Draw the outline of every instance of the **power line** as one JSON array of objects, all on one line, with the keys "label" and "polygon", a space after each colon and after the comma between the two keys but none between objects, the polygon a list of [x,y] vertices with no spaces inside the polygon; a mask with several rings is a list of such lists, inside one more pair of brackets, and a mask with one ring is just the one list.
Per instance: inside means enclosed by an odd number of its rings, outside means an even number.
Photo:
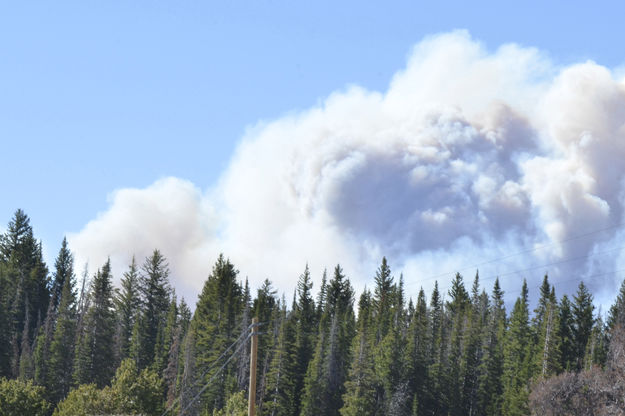
[{"label": "power line", "polygon": [[562,244],[587,237],[599,233],[622,226],[625,223],[621,222],[604,228],[598,229],[582,234],[557,241],[538,245],[534,247],[496,258],[484,261],[471,266],[462,267],[455,270],[426,277],[417,281],[405,283],[405,286],[413,285],[420,282],[424,282],[459,272],[478,268],[485,265],[501,261],[506,259],[533,252],[549,247]]},{"label": "power line", "polygon": [[[489,281],[494,279],[535,270],[557,265],[563,264],[584,259],[591,258],[624,249],[625,246],[620,246],[597,253],[592,253],[587,255],[572,257],[554,262],[549,263],[540,265],[533,266],[528,268],[516,270],[500,274],[496,274],[485,277],[480,277],[480,282]],[[442,291],[448,290],[452,286],[447,286],[440,289]],[[418,283],[421,281],[410,282],[413,283]]]},{"label": "power line", "polygon": [[210,378],[204,386],[192,399],[187,405],[179,414],[182,416],[185,412],[200,396],[209,386],[214,378],[221,373],[221,372],[227,365],[231,361],[234,356],[236,356],[241,348],[246,345],[247,340],[252,336],[251,332],[235,351],[224,363]]},{"label": "power line", "polygon": [[[261,323],[257,324],[250,324],[244,332],[243,330],[240,336],[225,350],[224,350],[220,356],[216,359],[207,367],[199,378],[197,378],[201,380],[225,355],[229,351],[240,341],[243,336],[247,334],[250,329],[255,326],[262,325],[266,323]],[[160,415],[163,416],[169,412],[177,404],[181,397],[179,397]],[[245,343],[249,338],[249,334],[241,344],[241,345],[245,345]],[[233,355],[235,355],[240,349],[240,345],[239,347]],[[216,373],[217,375],[221,369]],[[233,357],[231,356],[228,361]]]}]

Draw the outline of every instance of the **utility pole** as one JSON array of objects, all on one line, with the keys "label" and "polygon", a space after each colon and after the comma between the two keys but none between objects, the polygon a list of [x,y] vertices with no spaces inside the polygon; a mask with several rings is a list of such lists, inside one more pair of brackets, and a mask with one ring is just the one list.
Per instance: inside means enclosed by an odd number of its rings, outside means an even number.
[{"label": "utility pole", "polygon": [[258,342],[258,318],[254,317],[252,321],[251,334],[251,343],[250,366],[249,392],[248,401],[248,416],[255,416],[256,385],[257,354]]}]

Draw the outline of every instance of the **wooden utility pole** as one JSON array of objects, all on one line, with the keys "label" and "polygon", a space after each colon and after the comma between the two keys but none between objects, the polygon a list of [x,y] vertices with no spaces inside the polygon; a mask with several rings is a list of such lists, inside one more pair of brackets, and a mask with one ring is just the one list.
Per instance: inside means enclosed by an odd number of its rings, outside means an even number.
[{"label": "wooden utility pole", "polygon": [[252,321],[251,334],[251,343],[250,366],[249,392],[248,401],[248,416],[255,416],[256,385],[257,354],[258,342],[258,318],[254,317]]}]

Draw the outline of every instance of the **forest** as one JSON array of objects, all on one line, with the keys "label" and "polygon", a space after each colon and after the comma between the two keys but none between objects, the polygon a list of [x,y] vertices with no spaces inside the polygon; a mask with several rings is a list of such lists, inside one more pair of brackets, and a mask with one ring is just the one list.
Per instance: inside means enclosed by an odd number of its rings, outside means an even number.
[{"label": "forest", "polygon": [[436,283],[431,294],[420,290],[416,299],[406,298],[403,276],[394,276],[385,257],[371,275],[370,287],[358,295],[339,264],[324,273],[317,289],[305,264],[294,292],[288,299],[268,279],[254,292],[225,255],[218,256],[193,307],[177,297],[170,282],[167,258],[157,248],[146,259],[133,259],[114,287],[110,260],[100,266],[95,274],[78,276],[71,251],[65,238],[52,266],[45,264],[41,242],[36,239],[28,215],[17,209],[0,238],[0,415],[88,415],[92,414],[246,416],[250,365],[250,331],[253,316],[260,320],[256,394],[257,415],[287,416],[426,415],[625,415],[625,284],[605,317],[600,314],[586,285],[580,280],[576,294],[559,296],[546,274],[531,311],[528,286],[523,280],[516,299],[507,299],[497,279],[489,289],[482,286],[478,273],[465,280],[461,274],[452,275],[446,293]]}]

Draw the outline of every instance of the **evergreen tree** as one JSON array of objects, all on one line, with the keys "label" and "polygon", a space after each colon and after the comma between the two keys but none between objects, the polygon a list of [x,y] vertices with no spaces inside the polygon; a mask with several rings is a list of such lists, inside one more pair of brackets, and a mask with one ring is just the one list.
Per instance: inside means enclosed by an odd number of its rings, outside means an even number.
[{"label": "evergreen tree", "polygon": [[534,311],[534,316],[532,319],[532,323],[534,334],[538,337],[541,328],[546,317],[549,306],[552,302],[551,293],[551,286],[548,279],[548,275],[545,274],[543,281],[540,287],[540,296],[537,305],[536,309]]},{"label": "evergreen tree", "polygon": [[[7,315],[5,319],[9,330],[5,335],[9,340],[10,359],[13,377],[18,375],[21,352],[21,346],[28,344],[32,349],[32,342],[38,331],[38,325],[45,319],[49,301],[48,278],[48,270],[43,258],[42,247],[34,237],[29,218],[22,210],[18,209],[9,223],[5,234],[0,236],[0,261],[3,284],[6,291],[3,295]],[[28,335],[28,343],[23,342],[23,333]],[[27,320],[30,326],[24,332],[24,325]],[[24,314],[28,310],[28,317]],[[5,361],[4,366],[9,367]]]},{"label": "evergreen tree", "polygon": [[613,329],[616,325],[625,326],[625,280],[622,281],[617,297],[614,302],[614,304],[610,307],[608,315],[607,325],[609,329]]},{"label": "evergreen tree", "polygon": [[22,332],[20,353],[18,374],[20,380],[25,382],[34,378],[34,363],[32,349],[30,340],[29,329],[30,325],[29,324],[30,317],[28,309],[30,303],[26,302],[25,308],[26,308],[25,314],[26,318]]},{"label": "evergreen tree", "polygon": [[446,395],[448,400],[449,413],[453,415],[460,415],[462,412],[462,372],[461,365],[465,332],[467,311],[470,306],[470,301],[468,293],[465,288],[462,277],[458,272],[452,282],[452,286],[449,292],[450,299],[447,303],[447,307],[450,312],[451,330],[449,350],[449,366],[445,372],[445,386],[447,391]]},{"label": "evergreen tree", "polygon": [[372,320],[372,301],[370,292],[366,289],[360,297],[358,312],[357,334],[354,340],[352,354],[353,358],[346,384],[346,392],[343,398],[344,405],[340,411],[342,416],[373,416],[379,408],[376,399],[377,392],[373,360],[373,354],[371,342],[374,338],[375,333],[373,333],[375,326]]},{"label": "evergreen tree", "polygon": [[504,342],[506,331],[506,313],[504,304],[503,293],[499,284],[499,279],[496,279],[491,296],[491,304],[486,335],[484,342],[484,356],[480,368],[479,382],[476,414],[481,415],[496,416],[501,414],[501,398],[503,391],[502,382],[504,363]]},{"label": "evergreen tree", "polygon": [[483,347],[482,343],[483,335],[487,325],[489,304],[488,297],[485,292],[480,293],[479,286],[479,275],[476,271],[476,274],[471,293],[471,304],[467,311],[465,336],[461,356],[461,384],[462,394],[461,410],[462,414],[471,416],[480,414],[478,411],[478,394],[481,368],[480,365],[483,358]]},{"label": "evergreen tree", "polygon": [[51,294],[51,298],[55,311],[60,301],[65,280],[74,278],[73,256],[68,247],[68,243],[66,237],[64,237],[61,248],[55,262],[55,270],[52,281],[50,290]]},{"label": "evergreen tree", "polygon": [[143,369],[152,364],[155,358],[155,349],[157,344],[162,345],[166,321],[170,300],[170,289],[168,279],[169,273],[168,264],[159,250],[154,250],[151,256],[147,258],[142,266],[142,273],[140,277],[140,288],[142,299],[142,307],[134,340],[135,346],[133,347],[139,369]]},{"label": "evergreen tree", "polygon": [[594,323],[594,306],[592,302],[593,298],[584,283],[580,282],[577,293],[574,297],[574,301],[572,310],[573,314],[573,339],[575,351],[575,358],[576,368],[579,370],[583,368],[584,356]]},{"label": "evergreen tree", "polygon": [[187,333],[191,317],[191,313],[183,297],[177,307],[178,313],[178,318],[175,327],[172,344],[169,350],[167,367],[163,376],[167,392],[167,406],[171,405],[178,393],[178,382],[182,375],[182,371],[184,367],[182,350],[185,337]]},{"label": "evergreen tree", "polygon": [[327,270],[323,271],[320,289],[317,295],[317,303],[316,301],[317,309],[317,321],[319,321],[323,312],[326,308],[327,288]]},{"label": "evergreen tree", "polygon": [[502,413],[511,416],[528,414],[529,378],[529,367],[531,340],[529,329],[528,295],[527,284],[524,279],[521,295],[515,303],[510,319],[510,325],[504,346],[504,366],[503,379]]},{"label": "evergreen tree", "polygon": [[[404,379],[406,365],[405,358],[406,342],[405,337],[406,329],[404,308],[403,283],[403,277],[400,277],[399,285],[392,284],[390,276],[390,270],[383,259],[383,264],[379,270],[381,276],[386,267],[386,278],[389,301],[386,307],[377,310],[377,316],[387,316],[390,321],[381,328],[378,326],[375,334],[384,336],[375,344],[374,357],[375,367],[377,378],[377,387],[378,395],[377,406],[381,414],[394,415],[404,414],[409,408],[412,395],[410,395],[408,383]],[[374,298],[374,303],[377,299],[378,307],[384,303],[382,300],[384,291],[381,286],[376,285],[376,289],[380,289]]]},{"label": "evergreen tree", "polygon": [[[236,339],[240,333],[237,327],[243,307],[242,289],[237,280],[238,271],[234,267],[231,262],[220,255],[203,287],[197,303],[190,330],[194,341],[193,349],[189,358],[195,361],[193,366],[187,366],[193,368],[197,383],[192,383],[205,386],[217,370],[213,364],[220,356]],[[200,407],[209,412],[223,407],[226,399],[232,392],[233,388],[236,384],[236,376],[233,366],[229,365],[217,376],[212,380],[209,386],[202,395]]]},{"label": "evergreen tree", "polygon": [[5,266],[0,261],[0,333],[5,335],[0,337],[0,378],[9,376],[11,372],[10,365],[10,355],[11,345],[10,341],[12,337],[9,312],[9,298],[8,293],[9,284],[5,278],[4,268]]},{"label": "evergreen tree", "polygon": [[607,330],[600,313],[599,313],[591,332],[589,341],[588,341],[585,353],[584,366],[584,370],[591,370],[593,366],[603,367],[607,359],[609,340],[607,334]]},{"label": "evergreen tree", "polygon": [[343,274],[341,267],[337,265],[333,277],[328,284],[324,308],[321,318],[317,345],[306,375],[304,397],[302,401],[302,416],[337,416],[342,405],[342,397],[344,393],[344,385],[350,360],[350,347],[354,334],[353,290],[349,281]]},{"label": "evergreen tree", "polygon": [[106,386],[113,375],[115,370],[111,364],[114,360],[114,344],[115,318],[113,308],[113,293],[110,260],[107,260],[102,269],[97,271],[92,282],[90,292],[90,305],[84,318],[84,327],[79,335],[76,350],[74,369],[74,380],[76,384],[93,383],[100,387]]},{"label": "evergreen tree", "polygon": [[431,414],[447,414],[447,398],[444,390],[448,385],[446,379],[446,369],[448,358],[447,338],[448,338],[447,318],[443,306],[443,301],[440,294],[437,281],[435,281],[434,289],[430,298],[430,312],[431,316],[430,325],[431,341],[429,367],[428,373],[430,373],[428,390],[429,394],[429,401],[426,406],[427,412]]},{"label": "evergreen tree", "polygon": [[[241,348],[236,360],[237,374],[237,386],[238,390],[246,390],[249,382],[250,366],[250,346],[248,342],[247,344]],[[240,320],[239,337],[242,338],[248,335],[250,331],[250,326],[252,321],[251,312],[252,303],[251,294],[248,280],[246,277],[243,292],[243,311]]]},{"label": "evergreen tree", "polygon": [[[543,283],[541,290],[541,299],[539,303],[541,318],[536,320],[536,331],[538,338],[536,346],[535,361],[535,368],[534,373],[541,377],[548,377],[562,371],[561,362],[561,340],[559,336],[559,310],[553,286],[545,297],[544,290],[549,288]],[[545,283],[547,279],[545,275]]]},{"label": "evergreen tree", "polygon": [[264,337],[264,342],[259,345],[257,358],[259,367],[257,374],[257,399],[261,408],[266,390],[267,377],[272,356],[271,352],[277,341],[280,323],[280,307],[276,297],[276,292],[268,279],[265,279],[261,287],[257,292],[257,296],[253,302],[253,315],[259,318],[259,322],[264,323],[267,332],[273,335]]},{"label": "evergreen tree", "polygon": [[421,288],[418,295],[416,306],[412,316],[408,330],[407,343],[406,375],[410,386],[409,390],[412,397],[416,398],[415,405],[417,414],[426,414],[426,406],[429,401],[429,394],[428,390],[429,380],[429,376],[428,372],[430,339],[431,334],[429,331],[429,320],[425,295],[423,289]]},{"label": "evergreen tree", "polygon": [[75,346],[77,321],[76,300],[74,292],[74,288],[73,273],[69,273],[64,281],[57,313],[57,322],[54,330],[53,337],[50,348],[49,375],[49,385],[51,400],[55,403],[59,401],[67,395],[72,384],[73,363]]},{"label": "evergreen tree", "polygon": [[293,314],[288,315],[287,312],[285,302],[282,302],[282,308],[280,312],[280,322],[278,332],[278,338],[273,348],[272,354],[272,358],[267,376],[266,391],[262,408],[262,414],[274,416],[289,416],[295,414],[295,401],[297,393],[295,389],[295,374],[297,370],[297,360],[296,329]]},{"label": "evergreen tree", "polygon": [[[45,386],[49,392],[54,389],[57,381],[51,377],[49,369],[50,351],[57,322],[57,309],[61,300],[63,290],[66,280],[70,281],[70,286],[75,278],[73,267],[73,256],[68,247],[67,239],[64,238],[55,262],[55,271],[51,286],[51,295],[45,320],[43,325],[40,329],[36,341],[36,345],[34,354],[35,368],[35,383]],[[71,339],[71,346],[75,339]]]},{"label": "evergreen tree", "polygon": [[375,342],[379,344],[389,331],[391,326],[392,314],[391,304],[395,288],[390,268],[385,257],[383,257],[381,265],[377,271],[374,279],[375,283],[375,287],[373,301],[373,312],[376,325]]},{"label": "evergreen tree", "polygon": [[[310,275],[308,266],[307,264],[304,273],[299,277],[297,288],[297,304],[294,312],[296,315],[296,344],[297,368],[294,375],[295,392],[302,392],[304,388],[304,379],[309,363],[312,358],[314,350],[316,332],[317,318],[314,301],[312,295],[312,288],[313,284]],[[301,407],[301,395],[297,394],[295,398],[294,409],[293,414],[299,415]]]},{"label": "evergreen tree", "polygon": [[574,339],[573,334],[573,316],[571,303],[566,295],[563,295],[559,307],[559,315],[558,319],[559,323],[558,328],[558,337],[560,341],[561,365],[560,367],[564,370],[574,370],[576,363],[576,356]]},{"label": "evergreen tree", "polygon": [[133,255],[129,269],[125,272],[121,281],[121,289],[116,289],[115,306],[117,320],[116,333],[115,340],[116,338],[116,362],[121,363],[122,360],[130,356],[130,346],[132,337],[132,333],[141,304],[138,269]]},{"label": "evergreen tree", "polygon": [[34,380],[36,384],[48,387],[48,365],[50,345],[52,340],[56,316],[55,318],[54,303],[51,297],[45,320],[43,325],[39,327],[38,333],[35,340],[33,357],[34,363]]},{"label": "evergreen tree", "polygon": [[162,375],[168,364],[170,351],[175,339],[175,334],[178,321],[178,310],[176,298],[174,294],[172,301],[171,300],[166,318],[165,325],[157,338],[157,343],[155,346],[155,355],[153,364],[153,368],[157,374]]}]

